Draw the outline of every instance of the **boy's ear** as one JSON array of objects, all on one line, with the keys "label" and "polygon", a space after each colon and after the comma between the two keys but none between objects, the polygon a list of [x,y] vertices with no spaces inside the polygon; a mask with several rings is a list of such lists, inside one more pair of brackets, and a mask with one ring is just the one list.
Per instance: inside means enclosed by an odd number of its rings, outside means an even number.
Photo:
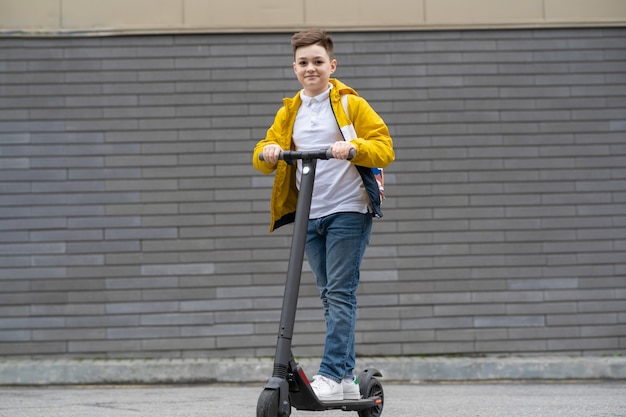
[{"label": "boy's ear", "polygon": [[[331,66],[330,70],[331,74],[334,73],[337,67],[337,63],[336,59],[333,59],[331,62]],[[294,64],[294,69],[295,67],[295,62]]]}]

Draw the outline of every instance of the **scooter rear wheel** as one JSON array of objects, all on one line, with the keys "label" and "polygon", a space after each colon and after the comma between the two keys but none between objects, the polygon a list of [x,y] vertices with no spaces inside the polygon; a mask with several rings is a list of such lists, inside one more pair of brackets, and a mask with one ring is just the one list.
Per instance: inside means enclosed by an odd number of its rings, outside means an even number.
[{"label": "scooter rear wheel", "polygon": [[368,380],[366,385],[364,389],[361,389],[361,393],[364,398],[374,397],[375,396],[380,397],[381,402],[375,406],[367,409],[358,411],[358,417],[381,417],[384,401],[384,395],[383,388],[381,384],[377,379],[372,377]]},{"label": "scooter rear wheel", "polygon": [[257,404],[257,410],[256,417],[278,417],[279,397],[279,391],[274,389],[264,389],[260,395]]}]

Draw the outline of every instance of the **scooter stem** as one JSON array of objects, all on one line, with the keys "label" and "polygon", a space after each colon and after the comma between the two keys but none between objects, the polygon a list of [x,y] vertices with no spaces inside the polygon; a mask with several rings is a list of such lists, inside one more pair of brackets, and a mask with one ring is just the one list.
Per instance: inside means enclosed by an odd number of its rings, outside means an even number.
[{"label": "scooter stem", "polygon": [[286,281],[277,342],[273,376],[283,379],[287,377],[289,362],[291,358],[291,346],[299,292],[305,249],[308,224],[317,159],[313,158],[303,158],[302,163],[302,172],[295,219]]}]

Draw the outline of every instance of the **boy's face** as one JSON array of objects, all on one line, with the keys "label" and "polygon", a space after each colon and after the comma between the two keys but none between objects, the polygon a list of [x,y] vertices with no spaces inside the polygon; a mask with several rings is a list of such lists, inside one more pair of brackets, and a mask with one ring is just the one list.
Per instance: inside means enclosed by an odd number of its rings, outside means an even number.
[{"label": "boy's face", "polygon": [[331,60],[325,48],[319,45],[316,44],[297,48],[295,55],[295,60],[293,67],[298,80],[304,89],[304,93],[308,96],[314,97],[325,91],[328,87],[330,75],[334,73],[337,64],[335,59]]}]

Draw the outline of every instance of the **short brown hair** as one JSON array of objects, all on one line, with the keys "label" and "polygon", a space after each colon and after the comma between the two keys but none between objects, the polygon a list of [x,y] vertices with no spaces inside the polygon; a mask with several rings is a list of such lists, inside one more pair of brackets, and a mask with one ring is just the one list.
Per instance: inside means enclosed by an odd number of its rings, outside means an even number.
[{"label": "short brown hair", "polygon": [[291,39],[291,44],[293,48],[294,58],[296,53],[297,48],[316,44],[325,48],[331,60],[334,59],[334,55],[333,51],[334,47],[332,37],[320,29],[316,28],[299,32],[293,35]]}]

